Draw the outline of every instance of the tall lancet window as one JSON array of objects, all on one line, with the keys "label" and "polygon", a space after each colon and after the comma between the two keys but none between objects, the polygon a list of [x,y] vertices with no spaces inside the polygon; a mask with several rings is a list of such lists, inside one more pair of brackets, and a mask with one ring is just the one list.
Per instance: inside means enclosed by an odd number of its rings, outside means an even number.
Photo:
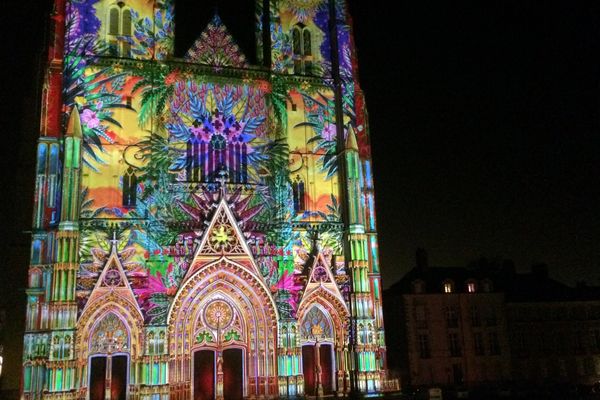
[{"label": "tall lancet window", "polygon": [[[230,183],[248,183],[248,145],[243,141],[242,136],[238,132],[242,132],[243,126],[232,117],[225,118],[225,125],[221,121],[222,113],[215,109],[212,129],[217,131],[212,132],[199,121],[194,121],[191,134],[186,144],[186,180],[192,182],[215,182],[220,175],[226,174]],[[222,132],[218,130],[224,126]]]},{"label": "tall lancet window", "polygon": [[313,69],[312,46],[313,45],[312,34],[309,28],[300,23],[292,27],[292,43],[294,63],[294,73],[310,75]]},{"label": "tall lancet window", "polygon": [[120,1],[109,8],[106,23],[107,28],[106,31],[110,54],[115,56],[130,57],[131,46],[127,39],[128,37],[132,35],[132,16],[131,9],[125,5],[124,1]]},{"label": "tall lancet window", "polygon": [[295,26],[292,30],[292,36],[293,52],[294,56],[302,56],[303,54],[302,50],[301,35],[301,29],[299,26]]},{"label": "tall lancet window", "polygon": [[122,200],[123,207],[129,208],[133,208],[136,206],[137,188],[137,177],[133,168],[132,167],[128,167],[124,174],[122,179],[123,183],[123,202]]},{"label": "tall lancet window", "polygon": [[297,175],[292,184],[293,197],[293,201],[294,209],[295,213],[301,213],[305,211],[305,185],[303,181],[299,175]]}]

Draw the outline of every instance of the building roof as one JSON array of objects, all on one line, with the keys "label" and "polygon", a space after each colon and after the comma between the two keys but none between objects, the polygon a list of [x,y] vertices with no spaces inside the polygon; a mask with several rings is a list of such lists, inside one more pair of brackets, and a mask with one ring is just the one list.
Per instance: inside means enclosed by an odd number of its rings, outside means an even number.
[{"label": "building roof", "polygon": [[[508,302],[547,302],[570,301],[585,301],[600,300],[600,287],[586,285],[581,283],[574,287],[565,284],[549,277],[545,265],[534,266],[531,272],[523,273],[516,273],[513,267],[507,266],[498,268],[458,267],[434,267],[422,266],[411,269],[407,274],[384,292],[389,295],[397,295],[415,293],[413,285],[419,281],[424,282],[421,294],[442,294],[444,289],[444,282],[454,282],[453,293],[467,293],[467,282],[474,282],[479,285],[483,282],[490,281],[489,291],[497,293],[504,293]],[[482,292],[479,288],[475,292]]]}]

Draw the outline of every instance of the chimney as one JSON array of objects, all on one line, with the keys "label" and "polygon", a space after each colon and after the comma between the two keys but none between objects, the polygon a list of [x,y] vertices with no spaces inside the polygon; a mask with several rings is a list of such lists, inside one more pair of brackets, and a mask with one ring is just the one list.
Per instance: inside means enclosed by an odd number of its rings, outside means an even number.
[{"label": "chimney", "polygon": [[428,257],[427,252],[426,250],[422,248],[418,248],[416,251],[416,266],[417,268],[422,270],[427,268],[428,266]]}]

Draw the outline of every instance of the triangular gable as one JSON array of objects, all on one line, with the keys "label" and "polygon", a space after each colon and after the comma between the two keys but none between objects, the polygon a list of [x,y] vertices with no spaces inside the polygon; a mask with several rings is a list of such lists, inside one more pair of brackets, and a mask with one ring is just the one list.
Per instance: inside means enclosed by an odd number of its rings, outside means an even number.
[{"label": "triangular gable", "polygon": [[310,270],[305,290],[304,291],[303,298],[307,298],[312,293],[318,290],[323,289],[337,297],[345,306],[345,302],[333,275],[322,253],[319,252]]},{"label": "triangular gable", "polygon": [[313,284],[317,284],[334,283],[335,280],[331,271],[327,266],[325,262],[321,253],[319,253],[315,260],[315,262],[311,268],[307,285]]},{"label": "triangular gable", "polygon": [[236,219],[223,195],[215,211],[208,227],[205,231],[199,244],[192,264],[192,268],[189,269],[184,280],[191,275],[207,262],[211,262],[218,258],[226,257],[243,265],[251,271],[259,276],[261,276],[255,263],[250,249],[244,237],[243,233],[237,224]]},{"label": "triangular gable", "polygon": [[86,305],[93,303],[93,300],[103,296],[107,293],[116,293],[130,301],[134,304],[137,304],[134,294],[127,277],[122,263],[117,251],[116,241],[113,241],[110,254],[90,296],[90,298]]},{"label": "triangular gable", "polygon": [[246,58],[221,20],[216,14],[200,36],[186,54],[184,58],[190,62],[209,65],[219,67],[247,67],[247,63]]}]

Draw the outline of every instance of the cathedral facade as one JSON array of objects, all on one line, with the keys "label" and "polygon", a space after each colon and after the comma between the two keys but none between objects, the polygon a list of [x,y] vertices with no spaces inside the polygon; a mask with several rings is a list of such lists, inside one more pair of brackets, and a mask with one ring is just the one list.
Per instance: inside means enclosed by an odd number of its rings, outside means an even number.
[{"label": "cathedral facade", "polygon": [[365,101],[357,78],[357,65],[350,18],[344,0],[256,0],[257,63],[251,65],[216,13],[184,58],[173,57],[175,1],[169,0],[55,0],[42,98],[41,131],[38,146],[22,384],[22,399],[197,400],[317,396],[384,390],[386,362],[370,145]]}]

